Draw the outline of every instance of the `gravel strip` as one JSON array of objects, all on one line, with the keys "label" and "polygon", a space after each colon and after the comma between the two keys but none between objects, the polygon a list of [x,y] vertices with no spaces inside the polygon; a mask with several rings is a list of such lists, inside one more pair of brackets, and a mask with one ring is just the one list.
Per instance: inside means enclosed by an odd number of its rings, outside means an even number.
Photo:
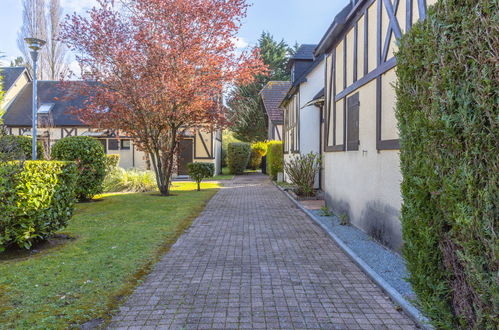
[{"label": "gravel strip", "polygon": [[405,280],[409,275],[406,268],[404,259],[396,253],[389,250],[373,240],[370,236],[353,226],[347,225],[340,225],[339,219],[335,216],[324,216],[321,210],[311,210],[311,213],[325,226],[333,232],[352,250],[367,264],[406,299],[411,300],[416,298],[410,284]]}]

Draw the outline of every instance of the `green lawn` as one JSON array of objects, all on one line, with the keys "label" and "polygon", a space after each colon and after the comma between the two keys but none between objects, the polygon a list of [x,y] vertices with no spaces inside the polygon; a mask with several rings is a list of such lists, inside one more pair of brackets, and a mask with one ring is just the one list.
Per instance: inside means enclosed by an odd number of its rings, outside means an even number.
[{"label": "green lawn", "polygon": [[175,182],[172,191],[175,196],[162,197],[155,193],[108,194],[102,196],[95,202],[78,204],[75,215],[64,233],[78,238],[63,245],[44,250],[34,256],[7,260],[5,255],[0,254],[0,329],[23,328],[62,328],[73,327],[86,321],[101,317],[105,318],[109,311],[117,305],[122,297],[128,295],[161,255],[165,253],[203,208],[205,204],[215,193],[220,185],[216,183],[203,183],[201,192],[195,191],[195,183],[187,182]]},{"label": "green lawn", "polygon": [[228,167],[223,167],[222,170],[222,174],[217,175],[212,178],[208,179],[211,181],[224,180],[229,180],[233,179],[234,175],[232,173],[231,175]]}]

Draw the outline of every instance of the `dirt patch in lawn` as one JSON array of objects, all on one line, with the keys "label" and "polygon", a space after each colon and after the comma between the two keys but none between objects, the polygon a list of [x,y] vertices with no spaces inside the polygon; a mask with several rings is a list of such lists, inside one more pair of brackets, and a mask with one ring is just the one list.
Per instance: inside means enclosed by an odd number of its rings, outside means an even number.
[{"label": "dirt patch in lawn", "polygon": [[45,254],[76,240],[78,238],[76,237],[65,234],[57,234],[46,240],[35,243],[30,250],[24,249],[17,247],[10,247],[0,254],[0,261],[16,261]]}]

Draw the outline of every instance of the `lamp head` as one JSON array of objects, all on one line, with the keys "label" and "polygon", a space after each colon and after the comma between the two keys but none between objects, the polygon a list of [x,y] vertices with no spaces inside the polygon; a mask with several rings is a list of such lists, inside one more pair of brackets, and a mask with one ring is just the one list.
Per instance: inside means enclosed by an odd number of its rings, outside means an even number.
[{"label": "lamp head", "polygon": [[28,44],[29,48],[36,52],[37,51],[39,51],[46,43],[46,41],[36,38],[24,38],[25,42]]}]

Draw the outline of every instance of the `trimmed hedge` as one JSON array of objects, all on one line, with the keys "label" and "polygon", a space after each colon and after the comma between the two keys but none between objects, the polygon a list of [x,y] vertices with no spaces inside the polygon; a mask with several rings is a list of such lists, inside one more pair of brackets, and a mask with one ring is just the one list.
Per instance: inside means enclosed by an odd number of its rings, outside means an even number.
[{"label": "trimmed hedge", "polygon": [[272,179],[273,180],[277,180],[277,175],[279,172],[283,172],[283,145],[282,141],[269,141],[267,145],[267,171]]},{"label": "trimmed hedge", "polygon": [[78,175],[76,165],[72,162],[46,161],[27,161],[23,163],[15,161],[0,163],[0,252],[13,244],[27,249],[32,246],[33,242],[47,238],[56,231],[65,227],[72,216],[75,200],[75,188]]},{"label": "trimmed hedge", "polygon": [[403,250],[411,276],[410,281],[420,301],[423,310],[431,319],[436,328],[459,328],[492,329],[498,327],[499,288],[497,278],[499,267],[499,241],[497,237],[499,200],[498,177],[498,79],[497,62],[499,46],[497,31],[499,24],[498,2],[490,0],[441,0],[429,10],[427,19],[414,25],[410,32],[402,38],[397,56],[397,116],[400,131],[403,208],[401,215],[405,245]]},{"label": "trimmed hedge", "polygon": [[261,167],[262,163],[262,157],[266,155],[267,151],[267,143],[265,142],[256,142],[251,144],[251,152],[250,159],[248,163],[248,168],[254,170],[255,170]]},{"label": "trimmed hedge", "polygon": [[237,143],[229,143],[228,146],[227,162],[231,174],[239,174],[243,173],[247,166],[248,162],[250,158],[251,150],[250,143],[239,142]]},{"label": "trimmed hedge", "polygon": [[197,190],[200,191],[200,185],[201,181],[205,178],[214,177],[215,167],[213,163],[194,162],[188,164],[188,173],[191,178],[197,183]]},{"label": "trimmed hedge", "polygon": [[[30,136],[0,135],[0,161],[23,160],[32,160],[32,137]],[[37,159],[41,160],[44,159],[43,146],[41,142],[37,139]]]},{"label": "trimmed hedge", "polygon": [[94,138],[81,136],[63,138],[56,142],[52,148],[51,155],[53,159],[69,161],[75,161],[77,165],[79,174],[76,191],[76,196],[79,201],[88,200],[92,199],[95,195],[102,192],[102,185],[106,174],[107,164],[106,156],[102,144]]}]

